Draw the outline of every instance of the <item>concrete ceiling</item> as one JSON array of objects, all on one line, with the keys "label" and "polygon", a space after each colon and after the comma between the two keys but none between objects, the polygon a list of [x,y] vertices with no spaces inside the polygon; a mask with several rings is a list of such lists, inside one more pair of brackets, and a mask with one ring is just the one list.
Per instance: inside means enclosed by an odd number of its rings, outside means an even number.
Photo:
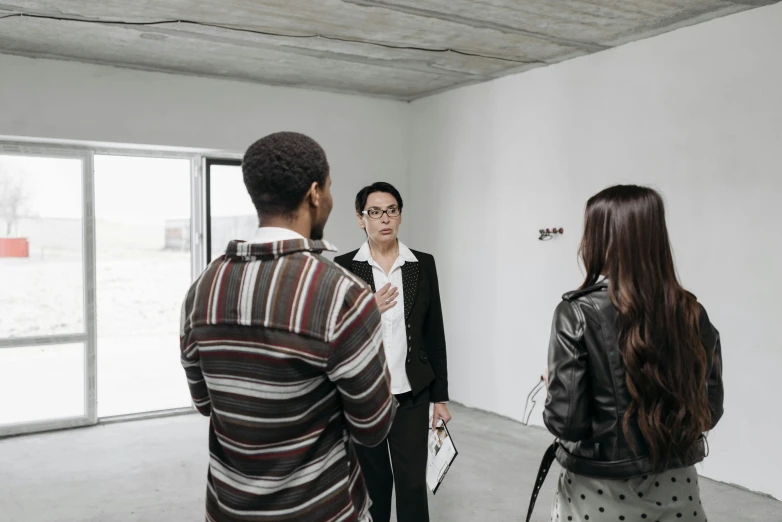
[{"label": "concrete ceiling", "polygon": [[411,100],[461,86],[484,81],[577,57],[696,23],[760,6],[774,4],[778,0],[347,0],[0,0],[0,53],[71,60],[148,70],[228,78],[256,82]]}]

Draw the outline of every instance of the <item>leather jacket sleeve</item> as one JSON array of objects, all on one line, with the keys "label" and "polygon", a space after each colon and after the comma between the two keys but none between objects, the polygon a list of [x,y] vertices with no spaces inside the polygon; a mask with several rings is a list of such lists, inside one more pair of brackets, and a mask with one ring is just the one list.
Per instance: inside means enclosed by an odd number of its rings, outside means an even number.
[{"label": "leather jacket sleeve", "polygon": [[548,355],[549,374],[548,393],[543,416],[544,422],[551,433],[562,440],[574,442],[590,438],[592,432],[589,402],[587,366],[587,353],[584,339],[585,319],[576,304],[568,301],[563,301],[557,308],[554,315]]},{"label": "leather jacket sleeve", "polygon": [[710,366],[707,376],[708,401],[711,412],[711,430],[715,427],[723,415],[724,411],[723,405],[724,399],[724,392],[722,374],[722,360],[720,335],[718,331],[711,323],[705,309],[701,305],[700,310],[700,326],[701,336],[709,358]]}]

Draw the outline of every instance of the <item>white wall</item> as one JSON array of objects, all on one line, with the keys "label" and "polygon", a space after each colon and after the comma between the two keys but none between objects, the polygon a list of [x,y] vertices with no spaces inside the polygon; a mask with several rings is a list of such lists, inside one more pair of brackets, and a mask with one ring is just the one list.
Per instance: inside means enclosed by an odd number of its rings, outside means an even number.
[{"label": "white wall", "polygon": [[[607,185],[623,182],[647,184],[660,189],[667,199],[669,224],[681,278],[706,306],[724,341],[726,416],[711,436],[711,454],[702,470],[704,475],[782,497],[780,448],[782,379],[781,300],[782,196],[782,61],[782,3],[542,69],[433,97],[413,103],[411,176],[407,220],[413,246],[433,252],[438,261],[449,347],[449,372],[453,399],[520,420],[525,398],[544,368],[552,313],[562,293],[579,285],[582,279],[576,256],[585,201]],[[537,241],[537,229],[564,226],[565,236],[552,242]]]},{"label": "white wall", "polygon": [[331,163],[335,206],[325,234],[343,251],[357,247],[362,238],[354,219],[353,202],[356,192],[367,183],[381,179],[396,184],[403,192],[407,187],[408,149],[408,104],[393,101],[193,77],[144,72],[92,65],[0,55],[0,135],[10,136],[211,149],[242,153],[255,140],[269,133],[284,130],[303,132],[321,143]]}]

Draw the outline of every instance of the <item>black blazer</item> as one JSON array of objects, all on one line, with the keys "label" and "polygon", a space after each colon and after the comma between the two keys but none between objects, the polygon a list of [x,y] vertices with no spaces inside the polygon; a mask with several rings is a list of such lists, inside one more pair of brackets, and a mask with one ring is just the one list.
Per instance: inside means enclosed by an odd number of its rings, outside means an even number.
[{"label": "black blazer", "polygon": [[[448,388],[446,345],[438,281],[434,256],[413,250],[418,262],[406,262],[402,267],[405,321],[408,341],[408,352],[406,360],[406,369],[413,395],[417,395],[428,387],[430,391],[430,401],[435,402],[449,401]],[[353,261],[358,249],[333,259],[336,263],[359,276],[376,292],[372,268],[368,262]]]}]

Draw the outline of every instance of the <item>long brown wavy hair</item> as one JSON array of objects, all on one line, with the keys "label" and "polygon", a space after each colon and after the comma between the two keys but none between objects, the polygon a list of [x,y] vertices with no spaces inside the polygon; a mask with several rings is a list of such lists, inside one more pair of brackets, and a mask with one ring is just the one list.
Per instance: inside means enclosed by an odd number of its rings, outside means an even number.
[{"label": "long brown wavy hair", "polygon": [[592,197],[587,203],[584,233],[580,251],[586,270],[584,288],[595,284],[602,275],[607,276],[609,296],[617,311],[618,343],[624,360],[626,383],[631,399],[623,420],[623,430],[631,445],[630,426],[636,423],[648,446],[649,455],[657,471],[665,470],[673,458],[690,461],[700,436],[709,429],[711,417],[706,390],[707,354],[700,337],[698,304],[696,298],[682,287],[677,278],[666,225],[663,198],[651,188],[628,185],[610,187]]}]

